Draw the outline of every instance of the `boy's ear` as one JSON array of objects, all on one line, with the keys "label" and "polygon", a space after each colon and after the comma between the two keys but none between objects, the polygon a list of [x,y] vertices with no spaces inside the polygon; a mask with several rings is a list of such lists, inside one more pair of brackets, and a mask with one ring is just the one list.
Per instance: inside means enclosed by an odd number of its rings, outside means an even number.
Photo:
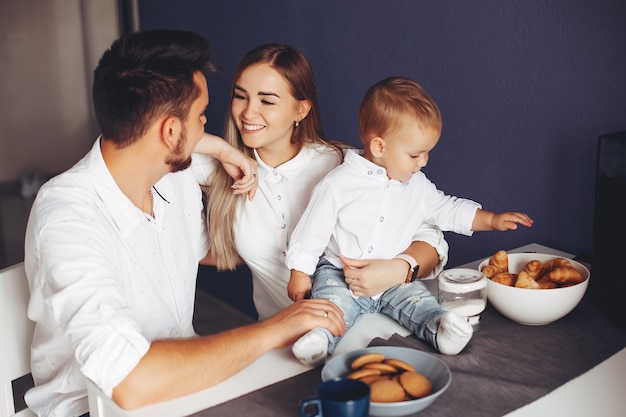
[{"label": "boy's ear", "polygon": [[379,136],[378,136],[371,138],[369,145],[369,149],[372,155],[377,158],[382,157],[383,153],[385,149],[385,142],[383,138]]},{"label": "boy's ear", "polygon": [[181,131],[181,124],[180,119],[174,116],[167,116],[163,121],[161,128],[161,136],[163,144],[170,150],[174,149],[179,139]]}]

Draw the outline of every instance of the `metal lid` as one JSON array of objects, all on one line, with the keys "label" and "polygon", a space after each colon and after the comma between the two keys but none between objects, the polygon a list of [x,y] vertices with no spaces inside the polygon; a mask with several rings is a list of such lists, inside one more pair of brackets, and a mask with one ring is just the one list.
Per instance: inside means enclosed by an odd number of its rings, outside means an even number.
[{"label": "metal lid", "polygon": [[461,293],[480,290],[486,287],[487,283],[487,279],[484,274],[477,270],[468,268],[452,268],[454,269],[444,270],[439,276],[439,290],[442,291],[457,293]]}]

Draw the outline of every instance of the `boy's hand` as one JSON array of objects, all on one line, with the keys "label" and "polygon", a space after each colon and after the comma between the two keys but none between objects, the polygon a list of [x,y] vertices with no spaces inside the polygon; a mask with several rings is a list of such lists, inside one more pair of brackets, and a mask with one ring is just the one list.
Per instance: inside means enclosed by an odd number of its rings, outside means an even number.
[{"label": "boy's hand", "polygon": [[523,225],[527,227],[532,227],[533,221],[527,214],[519,212],[505,212],[503,213],[498,213],[493,215],[491,222],[491,227],[495,230],[503,231],[510,230],[516,230],[518,223]]},{"label": "boy's hand", "polygon": [[309,297],[312,284],[310,276],[299,271],[295,270],[291,270],[291,276],[288,285],[287,289],[289,298],[295,302]]}]

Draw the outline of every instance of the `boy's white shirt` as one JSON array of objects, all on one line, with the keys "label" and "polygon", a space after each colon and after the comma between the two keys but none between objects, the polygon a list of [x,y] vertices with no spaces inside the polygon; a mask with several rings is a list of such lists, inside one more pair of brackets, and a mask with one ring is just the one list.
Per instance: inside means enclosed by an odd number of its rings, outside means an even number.
[{"label": "boy's white shirt", "polygon": [[[328,261],[339,268],[344,266],[338,256],[360,259],[391,259],[402,252],[415,240],[421,240],[420,235],[428,232],[434,225],[445,231],[451,231],[470,236],[472,232],[471,227],[476,211],[481,205],[473,201],[446,195],[441,191],[421,172],[416,172],[407,183],[388,179],[386,170],[361,156],[358,151],[349,150],[342,165],[332,171],[316,186],[311,199],[292,235],[286,258],[287,267],[312,275],[322,253]],[[426,241],[437,248],[436,244]]]}]

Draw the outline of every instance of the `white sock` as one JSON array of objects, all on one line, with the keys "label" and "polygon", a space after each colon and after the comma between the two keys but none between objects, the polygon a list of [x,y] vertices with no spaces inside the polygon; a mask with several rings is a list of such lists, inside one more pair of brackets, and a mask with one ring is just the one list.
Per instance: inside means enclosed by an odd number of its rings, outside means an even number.
[{"label": "white sock", "polygon": [[452,312],[446,312],[441,318],[436,337],[438,349],[439,352],[446,355],[456,355],[461,352],[470,340],[473,334],[472,326],[468,323],[465,317],[462,317]]},{"label": "white sock", "polygon": [[325,333],[319,330],[313,329],[298,339],[294,344],[292,348],[293,354],[304,364],[310,366],[316,366],[322,364],[325,360],[327,356],[329,340]]}]

